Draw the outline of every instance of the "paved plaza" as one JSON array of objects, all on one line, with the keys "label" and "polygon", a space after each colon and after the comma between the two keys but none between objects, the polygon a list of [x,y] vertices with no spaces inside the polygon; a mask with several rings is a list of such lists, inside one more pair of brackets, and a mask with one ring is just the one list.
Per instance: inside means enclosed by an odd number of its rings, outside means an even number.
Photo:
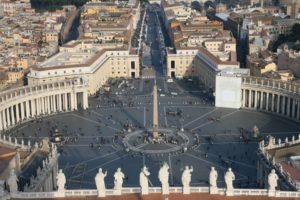
[{"label": "paved plaza", "polygon": [[256,154],[258,146],[256,142],[247,141],[241,136],[242,132],[248,133],[256,124],[263,138],[270,134],[283,139],[287,137],[298,136],[300,126],[295,122],[270,114],[250,110],[215,108],[210,97],[209,92],[202,87],[198,87],[195,83],[188,80],[178,82],[168,83],[163,79],[157,78],[159,94],[159,128],[185,129],[199,138],[199,145],[194,149],[183,152],[168,154],[145,155],[134,152],[128,152],[116,144],[116,140],[121,140],[127,134],[128,129],[152,129],[152,88],[155,80],[142,80],[126,81],[118,80],[112,85],[110,94],[104,94],[99,97],[90,97],[89,109],[49,116],[23,124],[12,130],[10,134],[26,140],[38,141],[45,137],[52,139],[52,134],[56,129],[61,132],[65,141],[59,147],[59,167],[65,172],[67,179],[67,188],[95,188],[94,177],[100,167],[109,172],[106,181],[108,189],[113,187],[113,175],[117,168],[121,167],[126,176],[124,183],[126,187],[139,185],[139,172],[144,165],[148,166],[151,173],[150,181],[153,186],[159,186],[160,184],[157,176],[159,168],[164,161],[170,165],[170,183],[174,186],[181,186],[181,174],[185,165],[192,165],[194,169],[191,186],[203,186],[208,185],[208,175],[211,166],[215,166],[219,173],[219,185],[224,187],[223,176],[226,169],[231,166],[236,175],[236,187],[256,187]]}]

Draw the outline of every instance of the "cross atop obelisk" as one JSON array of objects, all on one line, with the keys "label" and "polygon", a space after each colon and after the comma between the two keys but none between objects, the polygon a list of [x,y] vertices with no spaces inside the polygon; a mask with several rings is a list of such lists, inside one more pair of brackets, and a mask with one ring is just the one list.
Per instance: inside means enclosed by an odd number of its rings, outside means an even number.
[{"label": "cross atop obelisk", "polygon": [[158,130],[158,97],[157,90],[156,79],[155,82],[153,90],[153,139],[158,139],[159,135]]}]

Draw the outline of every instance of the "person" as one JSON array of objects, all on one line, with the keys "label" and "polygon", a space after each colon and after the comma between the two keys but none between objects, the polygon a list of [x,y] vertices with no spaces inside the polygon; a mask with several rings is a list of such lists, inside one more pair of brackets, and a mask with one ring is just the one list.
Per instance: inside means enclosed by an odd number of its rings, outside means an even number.
[{"label": "person", "polygon": [[118,168],[114,175],[114,189],[119,190],[123,189],[122,188],[123,180],[125,177],[124,173],[121,171],[121,168]]},{"label": "person", "polygon": [[185,166],[185,169],[182,174],[182,181],[183,187],[188,187],[190,186],[191,178],[191,173],[193,172],[193,168],[192,165],[189,169],[189,166]]}]

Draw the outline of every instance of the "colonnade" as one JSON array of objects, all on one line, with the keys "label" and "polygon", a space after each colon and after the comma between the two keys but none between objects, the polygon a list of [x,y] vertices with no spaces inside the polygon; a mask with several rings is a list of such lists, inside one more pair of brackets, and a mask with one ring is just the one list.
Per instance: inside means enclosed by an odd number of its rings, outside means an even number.
[{"label": "colonnade", "polygon": [[300,120],[300,85],[270,79],[251,77],[244,77],[242,84],[242,107],[245,108],[256,109],[271,112],[285,116],[296,120]]},{"label": "colonnade", "polygon": [[56,113],[76,110],[80,107],[84,109],[88,108],[88,97],[87,86],[81,81],[65,81],[67,82],[52,83],[36,86],[31,86],[23,87],[7,91],[0,93],[0,130],[4,130],[9,128],[23,121],[33,118],[45,115]]}]

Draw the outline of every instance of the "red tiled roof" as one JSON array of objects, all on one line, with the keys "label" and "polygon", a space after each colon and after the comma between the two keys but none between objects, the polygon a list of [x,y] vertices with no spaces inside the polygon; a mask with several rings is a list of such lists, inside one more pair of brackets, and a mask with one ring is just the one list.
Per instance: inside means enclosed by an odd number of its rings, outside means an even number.
[{"label": "red tiled roof", "polygon": [[284,171],[290,174],[292,180],[299,181],[300,181],[300,171],[296,168],[284,161],[280,162],[280,163]]}]

